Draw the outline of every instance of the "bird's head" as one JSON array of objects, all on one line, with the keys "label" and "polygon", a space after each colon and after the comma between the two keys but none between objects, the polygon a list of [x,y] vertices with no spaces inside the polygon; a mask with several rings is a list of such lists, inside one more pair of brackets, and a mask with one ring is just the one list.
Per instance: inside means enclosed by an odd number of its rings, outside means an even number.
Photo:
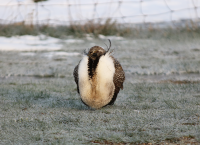
[{"label": "bird's head", "polygon": [[88,56],[88,57],[94,61],[95,60],[99,59],[101,56],[106,54],[107,53],[112,53],[112,51],[110,51],[111,46],[111,42],[109,38],[108,40],[110,44],[109,47],[105,44],[107,46],[108,50],[107,51],[102,48],[103,47],[98,46],[94,46],[91,48],[90,49],[88,53],[87,54],[86,50],[84,50],[84,54]]},{"label": "bird's head", "polygon": [[92,47],[89,51],[87,55],[90,59],[95,60],[99,58],[103,55],[105,55],[106,51],[102,48],[98,46],[93,46],[95,47]]}]

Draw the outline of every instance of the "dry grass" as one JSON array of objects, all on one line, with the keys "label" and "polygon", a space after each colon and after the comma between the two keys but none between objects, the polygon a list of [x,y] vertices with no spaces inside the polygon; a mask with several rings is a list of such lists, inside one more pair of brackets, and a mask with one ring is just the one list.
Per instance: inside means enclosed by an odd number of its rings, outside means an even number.
[{"label": "dry grass", "polygon": [[65,38],[70,35],[77,37],[85,37],[86,34],[89,34],[97,38],[100,34],[106,36],[111,35],[129,37],[140,38],[144,39],[145,38],[154,38],[158,39],[162,38],[173,39],[177,39],[185,37],[193,37],[191,38],[199,37],[200,28],[196,25],[193,25],[194,22],[191,21],[192,26],[188,26],[182,27],[183,26],[173,28],[171,27],[160,28],[155,25],[147,24],[146,25],[142,24],[135,26],[133,25],[135,24],[120,24],[116,21],[110,18],[109,18],[105,20],[90,20],[86,22],[71,22],[67,25],[61,25],[55,26],[47,24],[40,24],[36,25],[30,24],[25,24],[24,22],[12,23],[4,25],[5,24],[0,24],[0,36],[5,36],[10,37],[14,35],[37,35],[42,34],[58,38]]},{"label": "dry grass", "polygon": [[88,22],[82,24],[78,23],[71,23],[68,25],[57,26],[43,25],[36,25],[38,26],[24,24],[24,22],[11,24],[5,25],[1,24],[0,27],[0,35],[3,36],[7,36],[9,37],[15,35],[34,35],[43,34],[54,37],[61,38],[66,36],[71,35],[78,37],[82,37],[86,34],[90,34],[94,36],[94,37],[98,37],[99,34],[106,35],[108,35],[127,36],[131,34],[131,28],[129,27],[125,27],[110,19],[108,19],[104,21],[100,20],[96,22],[92,21],[88,21]]}]

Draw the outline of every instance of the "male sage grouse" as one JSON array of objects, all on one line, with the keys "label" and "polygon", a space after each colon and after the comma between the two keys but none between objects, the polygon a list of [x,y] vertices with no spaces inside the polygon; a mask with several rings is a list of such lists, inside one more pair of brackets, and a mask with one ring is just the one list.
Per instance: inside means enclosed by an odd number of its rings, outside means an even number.
[{"label": "male sage grouse", "polygon": [[77,92],[80,94],[82,102],[86,105],[92,107],[90,108],[98,109],[103,107],[107,105],[113,105],[115,101],[120,90],[120,88],[123,89],[123,83],[125,79],[125,74],[122,67],[118,61],[112,56],[110,51],[109,50],[111,46],[111,43],[109,39],[110,45],[110,46],[107,51],[102,48],[98,46],[91,47],[88,53],[85,51],[83,56],[79,63],[75,68],[73,73],[75,81],[77,85]]}]

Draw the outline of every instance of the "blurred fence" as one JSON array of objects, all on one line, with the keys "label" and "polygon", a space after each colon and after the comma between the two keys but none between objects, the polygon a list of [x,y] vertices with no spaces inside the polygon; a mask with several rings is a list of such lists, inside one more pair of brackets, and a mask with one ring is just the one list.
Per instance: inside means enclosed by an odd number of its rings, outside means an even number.
[{"label": "blurred fence", "polygon": [[199,26],[200,14],[200,4],[199,0],[137,0],[49,0],[41,2],[35,2],[31,0],[13,0],[5,1],[1,0],[0,9],[0,24],[2,25],[14,24],[37,25],[49,25],[53,26],[58,25],[85,24],[88,24],[88,22],[97,23],[107,23],[108,20],[112,21],[116,23],[123,24],[124,26],[128,25],[133,27],[137,27],[139,25],[153,25],[160,28],[169,26],[172,27],[183,27],[187,26],[191,27],[195,27]]},{"label": "blurred fence", "polygon": [[33,1],[29,0],[20,0],[22,1],[14,0],[9,0],[0,4],[0,23],[10,23],[23,22],[27,23],[54,24],[64,24],[74,22],[85,22],[89,20],[104,20],[110,18],[117,21],[121,23],[135,23],[160,22],[165,21],[170,22],[182,19],[187,19],[198,20],[200,17],[200,2],[197,0],[175,0],[177,1],[169,0],[106,0],[98,1],[84,0],[80,1],[60,0],[46,0],[48,1],[34,3]]}]

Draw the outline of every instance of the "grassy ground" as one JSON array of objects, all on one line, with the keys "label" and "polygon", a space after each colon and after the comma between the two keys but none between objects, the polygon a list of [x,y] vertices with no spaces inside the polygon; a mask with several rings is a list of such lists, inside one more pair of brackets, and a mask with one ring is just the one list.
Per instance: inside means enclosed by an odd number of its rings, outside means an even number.
[{"label": "grassy ground", "polygon": [[[126,80],[124,86],[124,90],[121,91],[114,106],[110,106],[97,110],[93,110],[85,106],[82,103],[76,91],[76,86],[73,79],[72,73],[75,66],[81,58],[81,56],[60,56],[46,57],[47,52],[34,52],[35,55],[30,55],[26,52],[21,53],[19,52],[0,52],[0,138],[0,144],[116,144],[139,144],[143,143],[150,144],[165,144],[169,143],[180,144],[193,143],[200,144],[200,78],[199,74],[200,70],[200,43],[199,38],[193,38],[180,36],[173,39],[132,39],[112,40],[115,51],[115,56],[121,62],[126,74]],[[105,40],[92,39],[94,40],[84,40],[85,42],[81,44],[65,44],[63,41],[63,49],[60,51],[75,52],[83,52],[83,50],[94,45],[102,45]]]}]

